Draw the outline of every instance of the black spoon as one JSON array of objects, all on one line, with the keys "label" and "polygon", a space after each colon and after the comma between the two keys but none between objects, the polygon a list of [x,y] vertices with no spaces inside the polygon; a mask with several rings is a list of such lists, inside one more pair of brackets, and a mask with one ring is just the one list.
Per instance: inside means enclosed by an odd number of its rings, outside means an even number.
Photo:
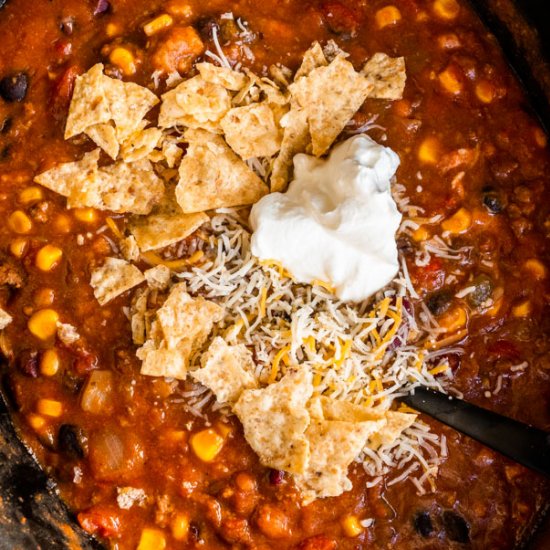
[{"label": "black spoon", "polygon": [[542,474],[550,477],[550,434],[541,430],[506,417],[464,401],[424,387],[416,387],[414,392],[399,399],[405,404],[465,434],[521,464]]}]

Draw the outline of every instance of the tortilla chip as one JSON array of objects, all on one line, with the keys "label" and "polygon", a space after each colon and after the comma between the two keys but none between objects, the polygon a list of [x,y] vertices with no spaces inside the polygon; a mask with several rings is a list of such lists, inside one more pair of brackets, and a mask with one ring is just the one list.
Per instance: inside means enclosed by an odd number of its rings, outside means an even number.
[{"label": "tortilla chip", "polygon": [[244,161],[254,157],[270,157],[279,151],[281,143],[280,131],[275,122],[273,111],[266,102],[237,107],[230,110],[221,121],[220,125],[225,135],[225,139],[229,145]]},{"label": "tortilla chip", "polygon": [[393,411],[387,411],[385,415],[386,422],[385,425],[370,438],[368,446],[375,450],[384,445],[391,445],[399,436],[402,432],[413,424],[416,419],[417,415],[408,413],[404,413]]},{"label": "tortilla chip", "polygon": [[143,288],[136,291],[132,300],[130,311],[130,319],[133,343],[137,345],[141,345],[145,342],[147,329],[147,310],[149,291],[147,288]]},{"label": "tortilla chip", "polygon": [[158,123],[161,128],[167,128],[179,126],[185,126],[196,129],[204,129],[214,132],[220,133],[219,122],[231,107],[231,94],[222,86],[205,81],[200,75],[183,82],[162,96],[162,103]]},{"label": "tortilla chip", "polygon": [[311,396],[313,389],[311,372],[305,369],[289,372],[278,382],[261,389],[244,390],[234,407],[234,411],[243,425],[245,438],[265,466],[298,474],[305,473],[309,461],[310,453],[309,444],[304,434],[309,424],[309,414],[305,405]]},{"label": "tortilla chip", "polygon": [[136,217],[131,219],[129,226],[130,231],[134,236],[141,250],[146,251],[154,250],[168,246],[184,239],[196,231],[202,225],[208,221],[209,217],[205,213],[182,214],[180,207],[176,204],[177,210],[167,211],[163,209],[157,209],[150,215],[146,217]]},{"label": "tortilla chip", "polygon": [[229,346],[221,337],[216,337],[201,358],[201,368],[191,373],[193,377],[213,392],[220,403],[235,403],[244,390],[257,388],[257,382],[253,375],[255,365],[250,351],[243,345]]},{"label": "tortilla chip", "polygon": [[169,348],[177,347],[187,353],[188,357],[202,345],[211,331],[215,322],[221,321],[223,314],[223,308],[212,302],[200,297],[193,298],[187,293],[185,284],[181,283],[174,286],[164,304],[157,312],[157,318],[162,329],[163,334]]},{"label": "tortilla chip", "polygon": [[140,371],[143,375],[172,378],[183,380],[187,377],[187,360],[179,349],[169,349],[163,346],[158,348],[154,347],[153,341],[147,341],[136,353],[137,357],[142,360],[142,365]]},{"label": "tortilla chip", "polygon": [[119,246],[122,254],[125,260],[129,261],[134,262],[138,260],[140,256],[140,250],[134,237],[131,235],[119,241]]},{"label": "tortilla chip", "polygon": [[200,130],[188,130],[185,135],[189,143],[187,153],[180,165],[179,172],[180,178],[176,190],[176,198],[184,213],[201,212],[215,208],[248,205],[256,202],[267,193],[267,187],[257,175],[229,148],[222,138],[208,132]]},{"label": "tortilla chip", "polygon": [[360,108],[373,86],[362,74],[356,72],[352,64],[339,55],[327,66],[314,69],[306,76],[295,81],[290,87],[292,96],[299,106],[306,111],[312,142],[312,151],[315,156],[320,156],[327,152],[332,144],[358,109]]},{"label": "tortilla chip", "polygon": [[168,167],[171,168],[175,167],[177,163],[181,160],[183,154],[183,150],[179,146],[182,140],[179,136],[177,137],[168,135],[164,135],[161,144],[161,157],[156,161],[158,162],[162,160],[165,161]]},{"label": "tortilla chip", "polygon": [[293,159],[296,154],[305,151],[310,142],[310,136],[307,121],[307,114],[305,110],[294,107],[281,119],[280,123],[283,128],[283,136],[280,151],[274,162],[270,180],[271,192],[281,192],[285,191],[291,178],[292,172]]},{"label": "tortilla chip", "polygon": [[140,270],[135,266],[124,260],[111,257],[108,257],[103,265],[92,272],[90,284],[94,290],[94,294],[100,305],[104,305],[116,297],[144,281],[145,279]]},{"label": "tortilla chip", "polygon": [[116,159],[119,153],[120,147],[114,126],[109,123],[104,123],[98,124],[86,128],[85,132],[88,136],[91,139],[114,160]]},{"label": "tortilla chip", "polygon": [[34,181],[51,190],[68,198],[75,187],[84,188],[94,185],[97,178],[98,164],[100,153],[99,148],[85,154],[81,160],[77,161],[60,164],[36,176]]},{"label": "tortilla chip", "polygon": [[35,177],[35,181],[48,188],[68,198],[67,204],[68,208],[89,207],[121,213],[130,212],[138,214],[148,214],[164,193],[164,186],[162,182],[156,175],[150,162],[146,160],[128,164],[120,162],[102,168],[98,168],[99,149],[89,152],[79,161],[61,164]]},{"label": "tortilla chip", "polygon": [[87,72],[75,78],[75,83],[64,134],[65,140],[83,132],[88,128],[111,120],[111,111],[108,103],[103,85],[104,78],[103,71],[103,65],[99,63],[95,65]]},{"label": "tortilla chip", "polygon": [[304,53],[302,63],[295,75],[294,79],[295,81],[304,76],[306,76],[313,70],[319,67],[327,66],[328,62],[325,56],[322,48],[319,42],[314,42],[310,48]]},{"label": "tortilla chip", "polygon": [[12,322],[13,318],[5,311],[1,308],[0,309],[0,330],[2,330],[5,328]]},{"label": "tortilla chip", "polygon": [[308,427],[305,434],[310,446],[310,459],[306,470],[302,475],[294,477],[296,484],[301,490],[304,503],[306,504],[318,498],[337,496],[352,488],[352,484],[347,475],[348,467],[361,452],[365,445],[370,435],[380,428],[384,421],[353,422],[313,419]]},{"label": "tortilla chip", "polygon": [[[161,179],[155,174],[152,164],[145,159],[132,163],[118,162],[112,165],[107,166],[99,170],[98,187],[101,191],[102,205],[97,207],[120,213],[130,212],[136,214],[146,214],[150,213],[154,205],[159,202],[164,192],[164,186]],[[72,194],[68,203],[69,207],[82,206],[92,206],[87,204],[75,204]]]},{"label": "tortilla chip", "polygon": [[367,62],[363,67],[362,72],[372,87],[368,94],[368,97],[378,99],[397,100],[402,98],[406,80],[405,62],[403,57],[392,58],[383,53],[375,53]]},{"label": "tortilla chip", "polygon": [[170,268],[164,265],[159,265],[144,271],[144,275],[148,285],[151,289],[158,290],[164,290],[169,286],[171,278],[171,273]]},{"label": "tortilla chip", "polygon": [[115,149],[112,138],[112,132],[102,125],[98,130],[97,126],[113,121],[117,140],[120,143],[135,131],[145,115],[159,100],[150,90],[132,82],[125,82],[103,75],[103,64],[96,64],[86,73],[77,77],[69,111],[65,131],[65,140],[93,127],[90,137],[112,156]]},{"label": "tortilla chip", "polygon": [[380,411],[372,408],[354,404],[347,401],[331,399],[325,396],[319,396],[312,399],[310,405],[310,409],[312,416],[327,420],[338,420],[350,422],[373,421],[379,420],[385,418],[386,411]]},{"label": "tortilla chip", "polygon": [[135,162],[139,160],[144,159],[156,148],[162,136],[162,131],[157,128],[148,128],[143,130],[139,130],[127,138],[122,145],[121,152],[121,156],[124,161],[128,163]]},{"label": "tortilla chip", "polygon": [[196,64],[196,68],[199,72],[204,81],[221,86],[229,90],[237,92],[241,90],[247,83],[247,78],[245,74],[236,71],[230,68],[217,66],[207,62],[206,62]]}]

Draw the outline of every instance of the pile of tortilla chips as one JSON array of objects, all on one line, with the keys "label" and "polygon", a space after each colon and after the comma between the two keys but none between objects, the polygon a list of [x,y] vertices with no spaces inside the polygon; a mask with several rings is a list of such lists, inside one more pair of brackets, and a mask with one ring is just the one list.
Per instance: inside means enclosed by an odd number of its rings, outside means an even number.
[{"label": "pile of tortilla chips", "polygon": [[[223,319],[224,310],[212,301],[190,295],[182,282],[171,287],[171,268],[162,264],[143,272],[131,263],[146,254],[182,241],[210,219],[206,212],[215,208],[252,205],[268,192],[285,191],[292,174],[293,158],[298,152],[324,156],[367,98],[396,99],[402,97],[405,81],[404,60],[377,53],[358,72],[334,42],[324,49],[316,42],[307,52],[291,83],[287,78],[288,70],[273,68],[274,81],[245,70],[241,72],[207,63],[196,64],[197,74],[165,93],[161,99],[145,87],[107,77],[99,63],[77,78],[65,130],[66,139],[85,133],[98,147],[74,162],[63,163],[35,177],[38,183],[66,197],[68,208],[88,207],[131,215],[126,226],[130,234],[119,238],[124,259],[110,258],[93,271],[90,283],[101,306],[146,280],[147,288],[137,289],[130,312],[133,339],[142,363],[141,374],[186,379],[191,357],[206,345],[215,324]],[[250,351],[243,345],[230,346],[221,337],[215,337],[201,356],[201,368],[191,371],[193,378],[209,388],[221,403],[227,403],[243,423],[246,438],[264,465],[293,473],[307,503],[317,497],[336,496],[351,488],[347,467],[367,445],[373,448],[390,443],[415,420],[415,415],[370,409],[313,395],[312,373],[295,365],[279,382],[260,388]],[[161,307],[149,308],[148,297],[158,291],[169,291]],[[144,117],[161,101],[157,126]],[[261,175],[251,168],[256,162],[268,167]],[[12,320],[0,310],[0,327]],[[101,150],[112,160],[102,163]]]}]

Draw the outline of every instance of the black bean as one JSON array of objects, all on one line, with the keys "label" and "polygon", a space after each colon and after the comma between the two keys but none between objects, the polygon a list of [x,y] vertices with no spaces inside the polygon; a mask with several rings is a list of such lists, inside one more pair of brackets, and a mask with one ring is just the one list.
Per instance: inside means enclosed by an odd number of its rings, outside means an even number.
[{"label": "black bean", "polygon": [[109,1],[107,0],[98,0],[95,8],[93,12],[93,16],[101,15],[105,14],[111,11],[111,5]]},{"label": "black bean", "polygon": [[469,535],[470,527],[464,518],[452,511],[444,511],[442,516],[443,526],[448,539],[455,542],[464,543],[469,542]]},{"label": "black bean", "polygon": [[0,0],[0,9],[1,9],[6,5],[8,0]]},{"label": "black bean", "polygon": [[429,537],[434,530],[432,522],[429,513],[424,511],[425,512],[419,512],[414,518],[413,522],[415,530],[423,537]]},{"label": "black bean", "polygon": [[500,193],[491,187],[485,187],[482,191],[483,203],[490,213],[497,214],[501,212],[504,208],[504,203]]},{"label": "black bean", "polygon": [[19,72],[5,77],[0,80],[0,96],[6,101],[11,102],[15,101],[20,102],[26,97],[28,86],[28,76],[23,72]]},{"label": "black bean", "polygon": [[484,275],[480,275],[473,280],[472,285],[476,289],[468,295],[467,297],[469,304],[473,307],[479,307],[484,303],[491,297],[493,289],[493,282],[488,276]]},{"label": "black bean", "polygon": [[200,528],[199,524],[197,522],[191,521],[189,525],[189,534],[192,541],[196,542],[200,541],[201,537]]},{"label": "black bean", "polygon": [[60,451],[73,458],[77,458],[82,459],[86,455],[88,442],[87,436],[82,429],[75,425],[69,424],[62,424],[59,429],[58,436],[58,446]]},{"label": "black bean", "polygon": [[30,377],[34,378],[38,378],[39,368],[39,360],[37,351],[27,351],[22,352],[18,359],[18,366],[20,371],[24,374]]},{"label": "black bean", "polygon": [[452,293],[447,290],[443,290],[431,294],[426,300],[426,304],[430,312],[434,315],[440,315],[449,309],[452,299]]},{"label": "black bean", "polygon": [[9,132],[12,126],[12,120],[10,117],[6,117],[0,124],[0,132],[1,134],[5,134]]}]

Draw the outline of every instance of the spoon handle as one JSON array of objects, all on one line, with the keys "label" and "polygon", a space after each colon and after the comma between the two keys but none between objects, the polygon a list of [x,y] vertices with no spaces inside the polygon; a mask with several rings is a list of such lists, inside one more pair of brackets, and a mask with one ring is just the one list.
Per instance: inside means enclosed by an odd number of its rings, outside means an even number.
[{"label": "spoon handle", "polygon": [[451,397],[439,392],[422,387],[416,387],[414,393],[401,398],[403,403],[463,433],[523,465],[545,475],[550,477],[550,434],[538,429],[495,413],[459,399]]}]

